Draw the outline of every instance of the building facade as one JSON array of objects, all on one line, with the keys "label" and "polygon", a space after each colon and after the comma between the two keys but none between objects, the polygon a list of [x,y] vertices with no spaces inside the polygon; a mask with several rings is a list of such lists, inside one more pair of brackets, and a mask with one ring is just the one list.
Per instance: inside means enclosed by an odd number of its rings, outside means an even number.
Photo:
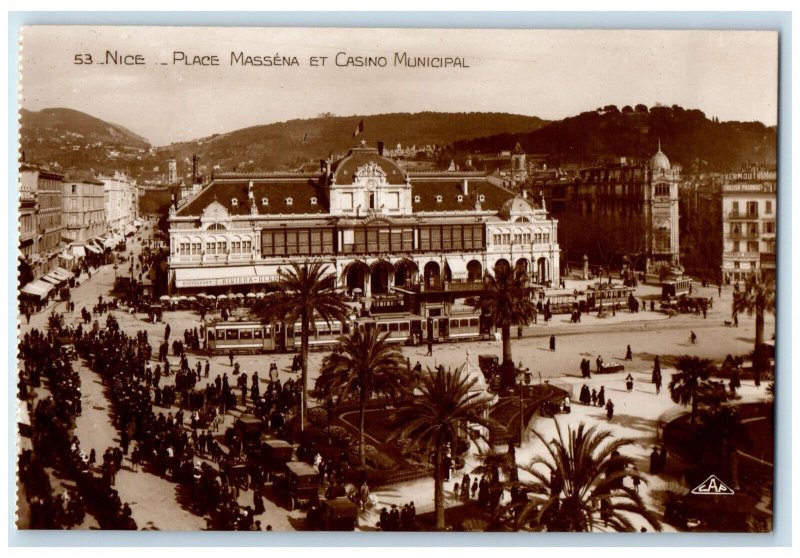
[{"label": "building facade", "polygon": [[104,184],[104,203],[106,223],[109,231],[122,234],[129,232],[133,229],[133,222],[138,214],[138,192],[135,184],[124,174],[117,173],[112,177],[99,177]]},{"label": "building facade", "polygon": [[68,176],[64,183],[64,238],[71,242],[83,242],[101,236],[107,232],[105,212],[105,185],[102,181],[86,176]]},{"label": "building facade", "polygon": [[[35,276],[43,275],[58,265],[58,257],[63,246],[62,238],[63,228],[63,175],[38,166],[23,164],[20,168],[21,204],[20,209],[21,245],[22,255],[28,258],[27,262]],[[35,232],[31,233],[31,226]]]},{"label": "building facade", "polygon": [[774,278],[776,259],[776,213],[777,175],[775,170],[760,169],[756,167],[737,173],[726,174],[722,189],[722,204],[723,226],[722,234],[723,248],[721,271],[725,282],[741,281],[753,273]]},{"label": "building facade", "polygon": [[524,270],[533,281],[543,284],[560,280],[558,225],[542,208],[477,172],[438,172],[410,174],[378,150],[361,145],[336,162],[322,160],[319,173],[220,174],[184,204],[170,209],[170,287],[173,292],[259,290],[277,279],[279,269],[293,261],[318,258],[329,264],[341,287],[351,294],[371,296],[393,293],[465,293],[481,289],[483,273],[500,265]]},{"label": "building facade", "polygon": [[560,222],[562,248],[569,261],[579,265],[584,255],[588,256],[592,265],[617,266],[627,259],[637,268],[654,274],[663,266],[673,267],[680,265],[679,222],[679,185],[681,181],[680,168],[672,166],[660,147],[657,153],[647,162],[631,162],[624,158],[580,169],[575,177],[554,176],[548,179],[542,179],[528,186],[533,195],[541,194],[548,208]]}]

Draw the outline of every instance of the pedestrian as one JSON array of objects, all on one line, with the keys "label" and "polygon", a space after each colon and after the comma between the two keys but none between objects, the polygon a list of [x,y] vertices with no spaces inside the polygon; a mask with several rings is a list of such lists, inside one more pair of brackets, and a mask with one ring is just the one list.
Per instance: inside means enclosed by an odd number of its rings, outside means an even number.
[{"label": "pedestrian", "polygon": [[605,406],[606,410],[607,417],[609,421],[613,418],[614,410],[614,406],[613,401],[609,399]]},{"label": "pedestrian", "polygon": [[550,349],[551,351],[555,351],[556,349],[556,340],[555,336],[551,334],[549,342]]},{"label": "pedestrian", "polygon": [[479,480],[476,476],[471,487],[471,498],[474,500],[476,497],[479,487]]},{"label": "pedestrian", "polygon": [[660,395],[660,393],[662,385],[662,377],[660,372],[658,372],[658,373],[655,380],[656,395]]},{"label": "pedestrian", "polygon": [[629,373],[626,378],[626,388],[628,393],[630,393],[633,391],[633,387],[634,381],[632,375]]},{"label": "pedestrian", "polygon": [[722,291],[721,283],[719,283],[718,286],[718,297],[722,298],[721,297],[721,289]]},{"label": "pedestrian", "polygon": [[667,462],[667,450],[666,446],[662,446],[658,458],[658,468],[660,472],[666,470]]},{"label": "pedestrian", "polygon": [[521,325],[517,327],[517,338],[520,339],[522,338],[523,329]]},{"label": "pedestrian", "polygon": [[657,354],[654,360],[654,366],[651,378],[651,383],[656,383],[656,378],[660,376],[661,374],[660,362],[660,358]]},{"label": "pedestrian", "polygon": [[229,360],[229,364],[232,368],[234,365],[234,354],[232,350],[229,350],[228,355]]},{"label": "pedestrian", "polygon": [[596,389],[592,389],[591,394],[591,402],[593,406],[597,405],[598,396],[597,391]]},{"label": "pedestrian", "polygon": [[427,352],[426,356],[432,356],[433,352],[433,341],[431,336],[429,336],[427,340]]},{"label": "pedestrian", "polygon": [[168,324],[166,324],[164,332],[164,336],[165,342],[168,342],[170,336],[171,330],[170,325]]},{"label": "pedestrian", "polygon": [[696,344],[697,337],[695,333],[696,332],[690,331],[690,343],[692,344]]},{"label": "pedestrian", "polygon": [[601,407],[605,406],[606,397],[605,395],[604,386],[602,386],[601,385],[599,393],[598,391],[597,402],[598,406]]},{"label": "pedestrian", "polygon": [[650,455],[650,474],[658,474],[658,466],[659,452],[657,447],[654,447]]},{"label": "pedestrian", "polygon": [[627,345],[625,360],[628,361],[632,360],[632,350],[630,345]]},{"label": "pedestrian", "polygon": [[738,313],[734,313],[733,316],[733,321],[734,327],[737,327],[738,329]]}]

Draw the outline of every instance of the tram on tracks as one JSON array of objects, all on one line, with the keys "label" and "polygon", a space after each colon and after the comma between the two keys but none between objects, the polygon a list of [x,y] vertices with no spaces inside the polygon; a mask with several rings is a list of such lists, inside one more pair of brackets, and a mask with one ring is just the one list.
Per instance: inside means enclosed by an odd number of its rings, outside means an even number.
[{"label": "tram on tracks", "polygon": [[[258,321],[215,321],[207,323],[205,329],[206,347],[211,353],[246,352],[258,353],[263,352],[299,350],[301,343],[301,327],[299,323],[287,328],[283,323],[264,324]],[[330,348],[336,345],[340,336],[350,332],[347,323],[336,322],[328,323],[323,320],[316,320],[311,324],[309,346],[310,350]]]}]

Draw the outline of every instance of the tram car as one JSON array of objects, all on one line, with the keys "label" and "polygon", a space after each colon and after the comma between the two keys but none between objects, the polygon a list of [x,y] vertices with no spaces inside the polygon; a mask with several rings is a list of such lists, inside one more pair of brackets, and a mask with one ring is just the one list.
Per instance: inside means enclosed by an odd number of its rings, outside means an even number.
[{"label": "tram car", "polygon": [[[339,344],[340,337],[349,333],[349,328],[346,323],[335,321],[329,323],[323,320],[316,320],[310,326],[309,349],[314,350],[330,348]],[[291,327],[287,327],[286,330],[287,337],[286,342],[286,348],[293,350],[300,350],[302,339],[301,333],[302,327],[300,323],[296,323]]]},{"label": "tram car", "polygon": [[283,328],[280,324],[266,324],[256,321],[218,321],[205,324],[206,348],[212,353],[245,352],[263,352],[272,351],[278,348],[276,340]]},{"label": "tram car", "polygon": [[662,300],[669,301],[683,296],[687,296],[691,294],[692,279],[689,277],[678,277],[671,279],[665,280],[661,282],[662,294]]},{"label": "tram car", "polygon": [[609,288],[603,288],[589,287],[586,292],[586,310],[597,310],[600,306],[611,309],[614,305],[619,309],[627,307],[629,297],[634,291],[634,287],[618,286],[615,285]]},{"label": "tram car", "polygon": [[560,290],[556,291],[547,291],[545,299],[549,301],[551,314],[570,314],[576,310],[585,310],[586,304],[586,296],[584,292],[571,291],[565,290]]},{"label": "tram car", "polygon": [[423,318],[418,315],[407,313],[400,313],[398,314],[382,314],[358,318],[356,321],[356,327],[363,332],[368,332],[376,328],[381,336],[388,334],[387,342],[395,344],[409,344],[413,343],[415,336],[421,336]]}]

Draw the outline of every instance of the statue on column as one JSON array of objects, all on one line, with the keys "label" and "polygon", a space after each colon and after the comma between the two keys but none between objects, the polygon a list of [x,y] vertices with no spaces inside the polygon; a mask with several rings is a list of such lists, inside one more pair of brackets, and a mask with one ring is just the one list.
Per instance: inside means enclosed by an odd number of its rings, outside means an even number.
[{"label": "statue on column", "polygon": [[585,253],[583,259],[583,271],[582,275],[584,280],[588,280],[589,278],[589,261],[588,257]]}]

